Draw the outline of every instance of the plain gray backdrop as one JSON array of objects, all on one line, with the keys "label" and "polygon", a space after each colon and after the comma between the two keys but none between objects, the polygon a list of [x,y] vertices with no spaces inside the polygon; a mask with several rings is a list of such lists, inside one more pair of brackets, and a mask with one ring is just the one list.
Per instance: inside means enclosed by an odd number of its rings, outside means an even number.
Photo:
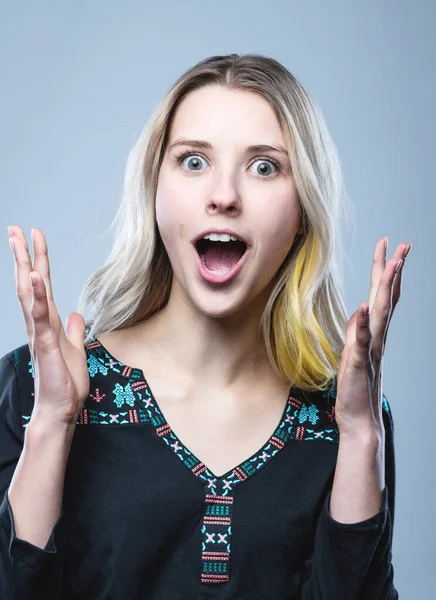
[{"label": "plain gray backdrop", "polygon": [[41,227],[48,241],[55,300],[63,322],[69,312],[75,311],[79,291],[91,271],[101,266],[109,251],[110,238],[103,237],[120,201],[126,157],[141,129],[174,80],[189,67],[209,55],[233,53],[261,53],[278,59],[297,77],[320,105],[344,163],[346,187],[356,209],[356,225],[347,241],[350,265],[345,274],[347,307],[352,314],[367,299],[374,246],[379,236],[389,236],[389,258],[400,241],[413,244],[404,269],[402,295],[390,325],[384,363],[384,391],[390,402],[395,425],[397,471],[396,512],[393,552],[396,585],[402,599],[433,599],[436,580],[435,541],[435,394],[431,381],[435,371],[435,237],[436,217],[433,179],[436,168],[435,137],[435,4],[429,0],[352,2],[343,0],[203,2],[181,1],[97,1],[53,2],[0,2],[0,154],[1,242],[0,255],[2,332],[1,355],[27,342],[21,309],[15,291],[13,256],[8,243],[7,224],[21,225],[30,244],[30,227]]}]

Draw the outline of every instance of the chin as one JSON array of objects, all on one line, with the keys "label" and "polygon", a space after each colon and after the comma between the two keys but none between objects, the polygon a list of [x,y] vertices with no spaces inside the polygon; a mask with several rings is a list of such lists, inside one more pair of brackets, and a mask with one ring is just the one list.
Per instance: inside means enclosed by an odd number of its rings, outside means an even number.
[{"label": "chin", "polygon": [[250,299],[238,293],[230,291],[226,293],[224,291],[220,293],[215,292],[195,294],[189,296],[190,301],[195,311],[207,317],[219,319],[231,316],[242,310],[250,301]]},{"label": "chin", "polygon": [[244,306],[240,303],[230,302],[225,305],[222,303],[218,304],[213,302],[205,302],[203,303],[196,303],[194,306],[196,311],[202,315],[206,317],[218,319],[223,319],[234,315],[242,310]]}]

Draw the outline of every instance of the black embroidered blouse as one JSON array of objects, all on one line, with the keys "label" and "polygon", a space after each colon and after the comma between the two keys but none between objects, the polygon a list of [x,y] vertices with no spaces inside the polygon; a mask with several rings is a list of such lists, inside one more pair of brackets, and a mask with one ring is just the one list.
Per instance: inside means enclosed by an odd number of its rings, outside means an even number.
[{"label": "black embroidered blouse", "polygon": [[386,485],[379,513],[364,521],[347,525],[331,519],[329,503],[340,437],[335,420],[335,387],[324,393],[290,389],[286,406],[274,433],[256,453],[222,476],[217,476],[187,448],[167,423],[141,369],[121,363],[94,338],[86,346],[91,389],[77,422],[66,471],[62,511],[44,550],[16,537],[7,491],[22,448],[26,428],[34,405],[34,376],[28,344],[19,347],[0,358],[0,596],[2,600],[215,600],[397,600],[391,550],[394,516],[395,474],[392,414],[387,399],[383,395],[383,416],[386,433]]}]

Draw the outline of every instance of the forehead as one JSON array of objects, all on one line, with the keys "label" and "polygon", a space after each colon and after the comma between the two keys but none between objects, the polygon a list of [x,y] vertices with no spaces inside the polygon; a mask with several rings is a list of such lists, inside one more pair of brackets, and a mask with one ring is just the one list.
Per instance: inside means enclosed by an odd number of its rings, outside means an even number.
[{"label": "forehead", "polygon": [[246,146],[250,144],[281,144],[285,143],[279,122],[275,113],[268,101],[259,94],[245,90],[230,90],[222,86],[212,85],[194,91],[188,94],[177,107],[168,137],[168,145],[181,138],[204,139],[215,145],[230,143],[236,145]]}]

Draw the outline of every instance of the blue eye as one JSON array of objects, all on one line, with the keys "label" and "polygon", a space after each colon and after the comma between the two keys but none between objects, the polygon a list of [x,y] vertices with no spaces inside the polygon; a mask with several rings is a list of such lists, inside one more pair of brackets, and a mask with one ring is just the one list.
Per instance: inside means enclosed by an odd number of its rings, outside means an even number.
[{"label": "blue eye", "polygon": [[[176,159],[177,164],[181,164],[184,160],[185,158],[190,157],[195,157],[196,160],[191,162],[192,161],[188,161],[192,163],[193,162],[197,162],[197,165],[199,161],[198,160],[199,155],[195,153],[191,152],[190,153],[186,153],[179,155],[175,157]],[[195,169],[193,170],[197,170],[199,169]]]},{"label": "blue eye", "polygon": [[[257,162],[263,163],[264,165],[270,163],[268,164],[273,164],[276,170],[275,173],[280,172],[280,164],[275,161],[269,158],[263,157],[259,157],[261,158],[256,159],[253,164]],[[257,169],[257,172],[263,176],[266,174],[264,172],[260,173]],[[269,172],[265,175],[270,176]]]},{"label": "blue eye", "polygon": [[[194,157],[194,160],[187,162],[195,168],[187,170],[196,171],[201,170],[201,160],[206,160],[203,156],[195,152],[185,152],[175,156],[175,160],[178,165],[182,164],[186,158],[190,157]],[[280,164],[276,161],[268,157],[257,157],[251,166],[257,162],[259,162],[268,165],[273,165],[275,169],[275,172],[271,174],[269,170],[266,174],[264,167],[262,172],[257,171],[258,174],[264,179],[270,178],[279,173],[281,170]]]}]

